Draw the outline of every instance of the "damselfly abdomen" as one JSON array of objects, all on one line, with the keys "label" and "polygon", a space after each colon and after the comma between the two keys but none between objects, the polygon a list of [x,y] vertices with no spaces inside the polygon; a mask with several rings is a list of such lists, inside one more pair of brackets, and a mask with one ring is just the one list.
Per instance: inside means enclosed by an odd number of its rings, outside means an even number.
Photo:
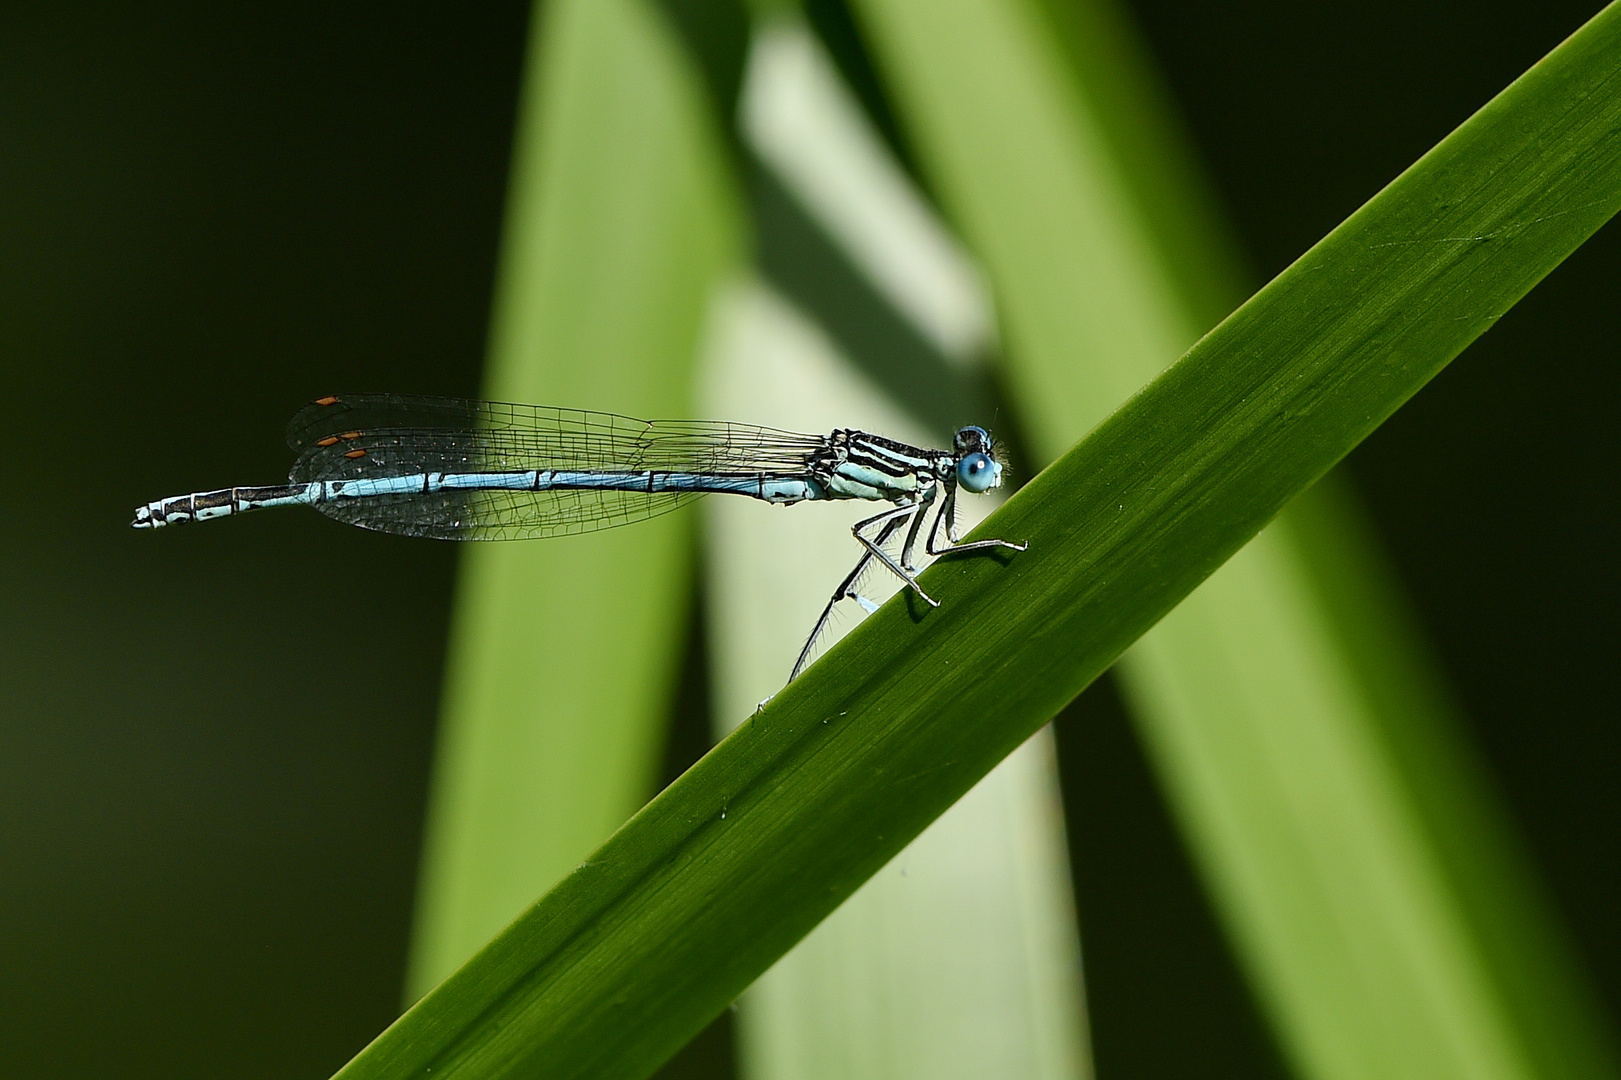
[{"label": "damselfly abdomen", "polygon": [[[789,677],[798,676],[839,600],[852,599],[870,612],[877,607],[855,590],[874,561],[883,565],[931,606],[939,606],[916,582],[915,552],[920,535],[930,556],[997,547],[1023,551],[1026,545],[997,540],[957,543],[956,490],[983,493],[1001,484],[1002,468],[988,432],[972,425],[957,431],[952,451],[927,450],[852,429],[807,435],[742,424],[695,421],[641,421],[606,413],[514,404],[393,395],[347,395],[319,399],[298,412],[288,426],[288,442],[298,456],[285,485],[229,488],[157,500],[136,510],[134,528],[153,528],[275,506],[308,505],[340,521],[388,533],[456,540],[522,539],[599,530],[653,517],[709,492],[735,494],[784,505],[813,500],[855,499],[894,504],[851,527],[863,553],[823,610]],[[897,534],[905,535],[897,558],[884,548]]]}]

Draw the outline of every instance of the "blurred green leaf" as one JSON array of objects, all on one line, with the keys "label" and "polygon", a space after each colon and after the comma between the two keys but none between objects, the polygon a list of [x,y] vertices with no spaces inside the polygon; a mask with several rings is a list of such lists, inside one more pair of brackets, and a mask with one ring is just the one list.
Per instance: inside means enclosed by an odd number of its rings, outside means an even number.
[{"label": "blurred green leaf", "polygon": [[[1358,522],[1343,493],[1320,492],[1308,514],[1292,511],[1203,586],[1122,660],[1121,680],[1164,784],[1280,1040],[1306,1076],[1613,1075],[1594,1007],[1554,929],[1440,691],[1428,674],[1376,560],[1354,539]],[[1054,458],[1195,336],[1230,292],[1231,264],[1161,105],[1113,8],[1103,0],[1022,4],[977,0],[864,0],[861,7],[925,172],[996,281],[1008,344],[1007,374],[1030,447],[1042,462]],[[1506,238],[1484,232],[1451,234],[1457,244]]]},{"label": "blurred green leaf", "polygon": [[[702,413],[813,433],[852,426],[920,445],[947,445],[958,422],[993,412],[974,405],[992,314],[980,276],[898,163],[806,22],[784,16],[759,27],[750,55],[739,114],[744,146],[752,153],[757,263],[767,280],[743,285],[717,311]],[[734,1020],[740,1075],[758,1080],[947,1080],[952,1077],[1018,1077],[1022,1080],[1079,1080],[1089,1074],[1080,957],[1053,740],[1043,731],[998,767],[749,988]],[[780,510],[742,499],[711,499],[705,507],[711,701],[723,735],[782,685],[812,624],[854,559],[849,526],[868,512],[850,504]],[[964,528],[978,522],[999,500],[973,497],[962,506]],[[898,584],[875,575],[862,586],[869,598],[882,601]],[[820,645],[830,646],[855,619],[847,616],[830,626]]]},{"label": "blurred green leaf", "polygon": [[1621,205],[1621,18],[1613,8],[1595,18],[1284,273],[993,515],[981,532],[1031,541],[1023,555],[950,559],[928,571],[925,582],[944,606],[926,611],[904,595],[891,602],[639,813],[595,854],[343,1069],[341,1076],[643,1077],[987,771],[1045,721],[1597,228]]},{"label": "blurred green leaf", "polygon": [[[463,556],[410,976],[410,995],[419,996],[464,961],[623,822],[654,788],[691,591],[691,516],[677,513],[628,529],[528,544],[473,545]],[[738,257],[737,212],[701,82],[665,22],[642,0],[556,0],[537,11],[516,146],[485,393],[493,399],[589,406],[645,416],[688,416],[698,342],[712,288]]]}]

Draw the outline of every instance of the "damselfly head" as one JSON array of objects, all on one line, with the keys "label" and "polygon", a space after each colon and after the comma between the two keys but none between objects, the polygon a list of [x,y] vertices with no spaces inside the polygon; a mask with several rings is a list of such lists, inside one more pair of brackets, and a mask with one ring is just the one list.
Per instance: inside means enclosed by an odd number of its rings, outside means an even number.
[{"label": "damselfly head", "polygon": [[957,457],[956,474],[958,483],[966,490],[972,493],[982,493],[1000,485],[1002,474],[1002,465],[995,460],[995,447],[988,433],[977,425],[960,428],[954,437],[954,451]]}]

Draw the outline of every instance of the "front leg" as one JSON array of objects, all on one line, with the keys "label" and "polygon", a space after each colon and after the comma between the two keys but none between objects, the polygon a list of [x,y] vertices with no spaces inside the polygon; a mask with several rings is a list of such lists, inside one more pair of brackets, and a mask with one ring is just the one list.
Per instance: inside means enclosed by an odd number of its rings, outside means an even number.
[{"label": "front leg", "polygon": [[[930,528],[926,549],[929,555],[938,556],[954,552],[962,552],[994,548],[1003,548],[1021,552],[1027,550],[1028,542],[1016,543],[998,539],[984,540],[958,544],[955,524],[956,492],[955,485],[948,485],[946,497]],[[942,522],[946,525],[947,543],[943,546],[938,545]]]}]

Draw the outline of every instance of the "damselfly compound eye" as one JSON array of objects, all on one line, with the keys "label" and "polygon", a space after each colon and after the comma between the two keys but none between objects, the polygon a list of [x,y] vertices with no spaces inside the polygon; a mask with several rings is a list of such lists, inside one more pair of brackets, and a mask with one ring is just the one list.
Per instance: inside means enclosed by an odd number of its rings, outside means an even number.
[{"label": "damselfly compound eye", "polygon": [[983,493],[998,484],[1000,470],[987,454],[976,452],[963,457],[958,463],[956,470],[958,481],[964,489],[972,493]]}]

